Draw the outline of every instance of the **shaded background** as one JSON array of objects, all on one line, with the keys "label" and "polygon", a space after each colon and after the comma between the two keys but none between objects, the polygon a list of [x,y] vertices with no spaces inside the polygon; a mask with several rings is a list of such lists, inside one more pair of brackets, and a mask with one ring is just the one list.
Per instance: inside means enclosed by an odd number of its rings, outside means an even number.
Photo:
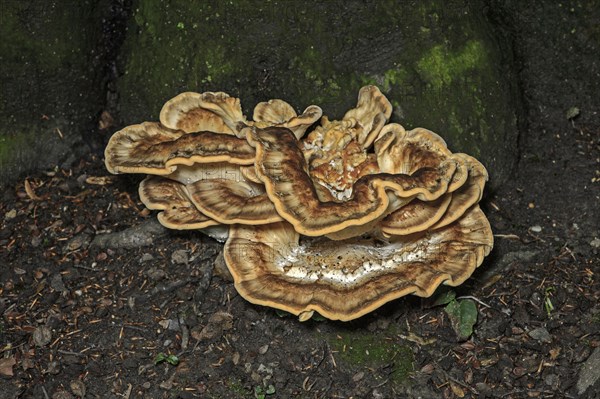
[{"label": "shaded background", "polygon": [[[11,398],[231,397],[374,398],[398,397],[491,398],[549,397],[597,398],[600,391],[600,141],[599,94],[600,6],[597,1],[320,1],[47,1],[0,1],[0,8],[0,253],[0,392]],[[450,293],[477,307],[477,323],[470,339],[459,339],[443,307],[409,295],[351,323],[312,320],[305,323],[243,300],[228,281],[212,274],[222,264],[221,245],[197,232],[166,231],[140,203],[136,193],[141,175],[109,176],[103,165],[103,149],[110,135],[127,124],[156,119],[163,103],[181,91],[221,90],[240,98],[247,117],[257,102],[276,97],[290,102],[298,111],[315,102],[333,119],[354,104],[360,85],[376,83],[395,106],[392,120],[410,128],[423,125],[445,137],[452,151],[465,151],[480,158],[492,174],[482,205],[495,233],[495,249],[470,279]],[[160,352],[182,354],[179,366],[153,363]],[[276,392],[265,393],[271,383]]]},{"label": "shaded background", "polygon": [[109,135],[124,125],[157,119],[161,104],[182,91],[223,91],[241,98],[247,117],[257,102],[280,97],[300,110],[313,103],[319,105],[330,118],[340,117],[355,101],[359,87],[368,83],[376,83],[394,104],[393,120],[408,127],[427,127],[445,137],[452,150],[470,153],[481,159],[491,172],[493,189],[508,179],[518,156],[519,135],[525,133],[532,120],[542,128],[569,123],[564,115],[571,107],[579,107],[582,121],[597,119],[599,83],[598,49],[600,40],[598,1],[536,2],[535,6],[514,1],[337,1],[315,2],[275,1],[192,2],[184,1],[89,0],[73,2],[4,1],[0,7],[0,77],[1,91],[0,114],[0,181],[3,185],[35,168],[48,168],[56,164],[67,167],[87,150],[101,151]]},{"label": "shaded background", "polygon": [[[508,46],[503,38],[491,34],[492,28],[481,7],[459,2],[445,2],[443,7],[436,1],[405,3],[395,1],[357,2],[289,2],[256,4],[239,2],[197,6],[183,1],[151,6],[141,3],[135,12],[134,20],[123,48],[129,56],[124,66],[124,74],[117,84],[122,114],[127,115],[126,122],[156,118],[164,100],[183,90],[194,88],[224,91],[241,98],[248,112],[255,103],[271,98],[282,98],[301,110],[313,103],[319,105],[330,118],[339,118],[355,104],[359,88],[367,83],[377,84],[390,99],[395,108],[394,119],[410,127],[425,126],[444,135],[452,146],[484,158],[500,179],[505,178],[504,165],[511,162],[506,154],[515,149],[517,91],[506,65],[510,61],[501,50],[501,46]],[[506,152],[494,151],[500,143],[511,143]]]}]

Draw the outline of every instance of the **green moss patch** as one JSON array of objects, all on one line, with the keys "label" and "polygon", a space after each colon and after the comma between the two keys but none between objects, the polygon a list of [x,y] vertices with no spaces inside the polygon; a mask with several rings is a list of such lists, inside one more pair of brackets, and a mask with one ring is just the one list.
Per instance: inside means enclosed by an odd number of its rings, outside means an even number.
[{"label": "green moss patch", "polygon": [[368,8],[358,3],[349,4],[345,13],[340,13],[338,2],[319,2],[308,8],[301,2],[265,2],[260,4],[244,1],[195,4],[181,0],[169,2],[136,2],[128,36],[123,48],[124,75],[118,82],[123,123],[132,123],[156,119],[164,102],[183,91],[222,91],[241,99],[244,111],[249,117],[254,104],[273,98],[284,99],[300,112],[310,104],[318,104],[330,119],[339,119],[355,105],[359,89],[366,84],[378,85],[394,106],[393,121],[403,124],[406,128],[425,127],[443,136],[453,151],[469,153],[482,161],[492,173],[492,178],[505,178],[511,170],[516,142],[515,97],[506,81],[510,76],[503,66],[503,58],[497,40],[489,36],[489,27],[477,6],[469,6],[459,1],[424,0],[418,6],[390,1],[376,2]]},{"label": "green moss patch", "polygon": [[405,382],[410,374],[414,371],[414,356],[410,347],[400,343],[398,337],[390,331],[380,334],[372,334],[367,332],[357,331],[341,333],[329,339],[330,343],[335,352],[335,357],[342,366],[354,370],[365,368],[379,370],[386,370],[383,374],[387,374],[386,378],[390,380],[393,384],[401,384]]},{"label": "green moss patch", "polygon": [[421,77],[435,89],[440,90],[445,86],[451,84],[454,79],[465,75],[465,73],[476,68],[481,68],[482,64],[486,59],[485,47],[480,41],[474,40],[469,40],[460,50],[453,52],[449,49],[447,45],[437,45],[431,48],[416,64],[416,69]]}]

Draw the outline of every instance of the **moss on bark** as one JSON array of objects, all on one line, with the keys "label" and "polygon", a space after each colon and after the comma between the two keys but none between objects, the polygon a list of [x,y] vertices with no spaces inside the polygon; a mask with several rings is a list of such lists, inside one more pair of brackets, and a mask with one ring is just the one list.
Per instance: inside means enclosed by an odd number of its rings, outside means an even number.
[{"label": "moss on bark", "polygon": [[355,104],[358,88],[367,83],[375,83],[386,93],[395,107],[394,120],[409,128],[420,126],[430,128],[445,137],[453,150],[467,152],[482,159],[498,183],[507,177],[515,160],[517,133],[514,107],[516,95],[504,81],[503,57],[481,10],[467,2],[431,0],[411,4],[385,1],[367,5],[359,1],[303,2],[273,1],[259,3],[243,1],[194,4],[181,0],[168,2],[137,1],[124,53],[123,76],[119,83],[122,106],[122,118],[128,123],[156,119],[162,105],[167,100],[182,91],[224,91],[241,98],[247,115],[257,102],[272,98],[283,98],[299,110],[313,103],[320,105],[328,116],[337,118]]}]

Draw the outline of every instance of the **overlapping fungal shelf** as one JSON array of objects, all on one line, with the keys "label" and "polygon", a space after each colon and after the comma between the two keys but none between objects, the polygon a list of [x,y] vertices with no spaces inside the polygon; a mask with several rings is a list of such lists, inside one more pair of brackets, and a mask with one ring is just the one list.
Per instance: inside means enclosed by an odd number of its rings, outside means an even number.
[{"label": "overlapping fungal shelf", "polygon": [[451,152],[442,138],[429,130],[418,128],[408,131],[396,123],[388,123],[393,107],[375,85],[360,89],[357,106],[347,112],[341,120],[328,120],[317,105],[311,105],[299,116],[289,103],[277,99],[257,104],[251,121],[244,116],[239,100],[224,93],[183,93],[167,102],[160,113],[160,120],[126,127],[112,136],[105,152],[106,168],[113,173],[141,173],[149,175],[140,185],[140,198],[149,209],[159,210],[158,219],[166,227],[174,229],[201,229],[210,234],[217,225],[229,230],[223,253],[238,292],[250,302],[285,310],[307,321],[315,311],[328,319],[351,320],[370,312],[387,302],[408,294],[430,296],[440,284],[455,286],[465,281],[482,262],[493,246],[493,237],[489,223],[478,205],[488,176],[484,165],[469,155]]}]

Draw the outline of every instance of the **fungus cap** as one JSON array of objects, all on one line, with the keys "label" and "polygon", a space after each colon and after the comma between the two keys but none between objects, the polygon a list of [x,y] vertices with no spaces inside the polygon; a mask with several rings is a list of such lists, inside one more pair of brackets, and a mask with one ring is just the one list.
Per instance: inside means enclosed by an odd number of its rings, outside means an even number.
[{"label": "fungus cap", "polygon": [[298,116],[292,106],[283,100],[275,99],[267,102],[261,102],[255,107],[253,117],[254,122],[249,124],[259,127],[266,127],[270,126],[287,128],[291,130],[297,139],[301,138],[309,127],[317,121],[322,115],[322,109],[314,104],[306,108],[302,114]]},{"label": "fungus cap", "polygon": [[[160,123],[144,123],[127,127],[113,135],[105,151],[107,169],[113,173],[150,173],[140,185],[140,199],[150,209],[159,210],[158,219],[164,226],[175,229],[201,229],[216,239],[226,240],[224,257],[239,293],[251,302],[289,311],[305,321],[316,312],[330,319],[349,320],[359,317],[396,298],[409,294],[429,297],[440,284],[457,285],[467,279],[493,247],[493,237],[489,223],[478,206],[488,174],[482,164],[469,155],[452,153],[440,136],[421,127],[407,131],[397,123],[387,124],[393,110],[390,102],[374,85],[360,89],[356,107],[348,111],[341,120],[330,121],[317,106],[311,105],[300,115],[285,101],[276,99],[257,104],[251,121],[244,117],[239,100],[221,92],[183,93],[167,102],[160,113]],[[320,124],[304,135],[320,117]]]},{"label": "fungus cap", "polygon": [[239,125],[245,123],[246,119],[242,112],[239,99],[232,97],[225,93],[221,92],[207,92],[203,93],[185,92],[178,95],[165,103],[160,113],[160,120],[161,124],[168,128],[185,131],[187,133],[202,131],[209,131],[217,133],[232,134],[236,133]]},{"label": "fungus cap", "polygon": [[184,184],[180,183],[176,181],[158,176],[149,176],[141,182],[139,189],[140,199],[148,209],[163,211],[158,214],[158,221],[165,227],[179,230],[200,229],[220,224],[203,214],[193,204],[190,199]]},{"label": "fungus cap", "polygon": [[443,228],[425,233],[406,236],[392,236],[388,242],[380,242],[372,238],[355,238],[331,244],[326,238],[310,238],[299,240],[299,235],[291,225],[285,222],[259,226],[234,225],[230,229],[230,234],[224,250],[225,261],[234,279],[236,289],[245,299],[253,303],[273,307],[298,315],[305,320],[314,310],[325,317],[335,320],[351,320],[370,312],[387,302],[408,294],[430,296],[441,283],[453,286],[461,284],[481,264],[483,257],[489,253],[492,243],[489,223],[478,206],[474,206],[461,219]]},{"label": "fungus cap", "polygon": [[316,236],[335,233],[350,227],[364,225],[381,217],[391,210],[389,193],[398,198],[408,199],[417,198],[428,200],[435,200],[445,193],[456,169],[456,161],[450,158],[436,167],[422,168],[411,175],[401,174],[372,174],[360,177],[353,186],[351,196],[345,201],[321,201],[306,166],[304,156],[294,135],[284,129],[271,127],[263,129],[254,128],[248,129],[247,136],[249,141],[256,149],[256,174],[264,184],[266,192],[281,217],[293,225],[298,233],[310,236]]},{"label": "fungus cap", "polygon": [[141,124],[129,126],[115,133],[111,138],[105,150],[105,163],[108,170],[112,173],[142,173],[160,175],[166,175],[175,171],[178,165],[191,165],[198,163],[228,162],[241,165],[253,165],[255,153],[253,148],[243,139],[230,135],[206,131],[194,133],[186,133],[180,130],[171,130],[158,123],[146,122]]}]

